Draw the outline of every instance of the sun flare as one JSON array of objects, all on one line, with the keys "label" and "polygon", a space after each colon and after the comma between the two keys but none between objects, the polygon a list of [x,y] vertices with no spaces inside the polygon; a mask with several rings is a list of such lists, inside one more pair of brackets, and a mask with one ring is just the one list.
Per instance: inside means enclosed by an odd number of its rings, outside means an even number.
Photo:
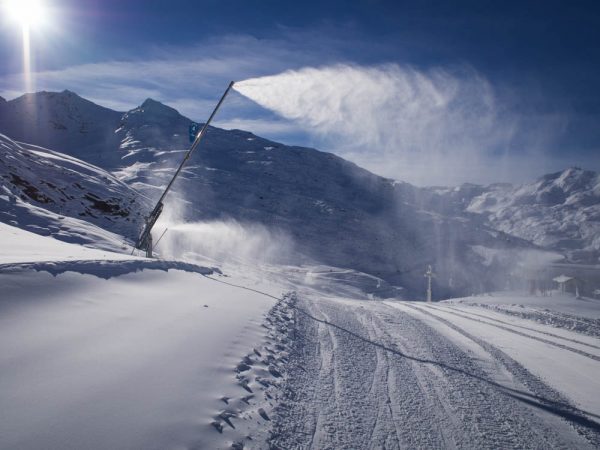
[{"label": "sun flare", "polygon": [[4,0],[4,8],[8,16],[14,21],[20,24],[24,28],[32,28],[43,24],[46,18],[46,11],[44,5],[41,0]]}]

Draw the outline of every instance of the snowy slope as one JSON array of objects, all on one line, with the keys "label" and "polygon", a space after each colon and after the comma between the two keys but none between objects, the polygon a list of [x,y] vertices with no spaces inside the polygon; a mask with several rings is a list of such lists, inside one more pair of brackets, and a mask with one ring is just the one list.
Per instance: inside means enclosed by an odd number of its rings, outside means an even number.
[{"label": "snowy slope", "polygon": [[2,248],[2,254],[0,254],[0,266],[5,268],[9,265],[20,265],[24,263],[52,262],[61,261],[104,260],[123,260],[138,259],[120,253],[112,252],[70,244],[65,242],[29,232],[20,228],[0,223],[0,241]]},{"label": "snowy slope", "polygon": [[123,242],[123,237],[132,239],[137,236],[143,222],[142,214],[149,208],[148,200],[104,170],[72,157],[39,147],[16,142],[0,134],[0,178],[2,182],[0,194],[0,220],[42,234],[50,234],[70,242],[83,242],[117,246]]},{"label": "snowy slope", "polygon": [[70,91],[66,90],[62,92],[43,92],[28,94],[6,102],[0,102],[0,132],[9,136],[15,140],[29,143],[59,151],[71,149],[75,150],[69,153],[79,158],[97,165],[114,159],[113,148],[120,140],[114,133],[122,113],[102,107],[80,97]]},{"label": "snowy slope", "polygon": [[[371,274],[397,286],[402,286],[412,295],[423,296],[423,271],[432,263],[437,274],[434,292],[442,297],[498,288],[504,285],[506,272],[522,259],[522,251],[533,247],[525,241],[487,227],[479,218],[432,207],[421,201],[418,188],[377,176],[334,155],[307,148],[286,146],[239,130],[222,130],[211,126],[201,147],[189,162],[165,208],[165,214],[175,214],[192,221],[233,220],[243,224],[259,224],[292,239],[301,253],[325,264]],[[118,120],[101,108],[94,112],[92,104],[68,92],[36,94],[47,111],[56,111],[65,123],[63,106],[85,112],[86,121],[97,113],[96,130],[110,128],[110,138],[102,140],[88,133],[65,132],[73,138],[57,150],[102,165],[130,186],[154,199],[169,180],[189,145],[188,130],[189,120],[170,107],[149,99],[140,106],[120,116]],[[3,107],[28,124],[32,121],[25,113],[28,97],[10,101]],[[511,258],[487,262],[475,248],[516,250]],[[59,137],[65,130],[45,127],[43,131]],[[13,123],[0,121],[0,130],[10,131]],[[40,132],[33,137],[43,141],[45,134]],[[28,100],[35,104],[35,95]],[[59,142],[53,137],[47,142]]]},{"label": "snowy slope", "polygon": [[473,198],[465,209],[469,212],[486,215],[491,226],[510,234],[529,240],[542,247],[563,252],[574,262],[595,263],[600,262],[600,174],[576,168],[570,168],[560,172],[547,175],[532,183],[516,187],[508,186],[493,186]]},{"label": "snowy slope", "polygon": [[366,284],[381,283],[373,277],[330,267],[256,266],[229,263],[224,275],[215,270],[181,263],[140,258],[80,247],[0,223],[0,247],[4,249],[0,264],[0,405],[0,447],[29,449],[302,448],[597,448],[600,444],[600,409],[597,374],[600,369],[600,301],[569,297],[482,296],[432,304],[419,302],[375,301],[364,293]]},{"label": "snowy slope", "polygon": [[[0,274],[2,284],[0,347],[0,402],[3,406],[0,424],[0,447],[5,448],[38,449],[44,448],[77,449],[102,449],[229,448],[236,435],[242,438],[251,433],[242,425],[233,431],[222,418],[234,407],[236,415],[241,407],[252,426],[251,434],[260,449],[262,427],[268,430],[268,423],[258,412],[258,408],[270,409],[261,393],[264,387],[252,376],[247,385],[253,395],[241,386],[234,369],[245,355],[268,344],[262,324],[264,316],[277,302],[264,295],[218,283],[198,274],[175,271],[146,271],[105,279],[70,272],[54,277],[45,272]],[[268,364],[254,363],[265,382],[275,378],[268,373]],[[215,425],[222,423],[228,430],[225,435],[218,432]],[[250,406],[240,399],[254,398]]]},{"label": "snowy slope", "polygon": [[442,187],[426,188],[414,191],[415,201],[421,202],[424,208],[450,215],[467,217],[471,220],[475,220],[489,227],[529,241],[542,248],[563,254],[569,261],[578,263],[597,264],[600,256],[600,177],[598,173],[577,168],[568,168],[561,172],[545,175],[534,182],[517,186],[503,183],[486,186],[467,184],[452,188]]}]

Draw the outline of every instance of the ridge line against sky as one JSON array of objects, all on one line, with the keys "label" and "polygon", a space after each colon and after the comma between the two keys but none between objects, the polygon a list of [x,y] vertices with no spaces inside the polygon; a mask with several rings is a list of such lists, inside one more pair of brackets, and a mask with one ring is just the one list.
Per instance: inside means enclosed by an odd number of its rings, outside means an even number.
[{"label": "ridge line against sky", "polygon": [[[199,19],[198,29],[183,26],[192,20],[184,16],[186,2],[157,2],[144,8],[141,2],[86,1],[53,0],[66,16],[61,32],[35,37],[35,90],[71,90],[99,104],[125,112],[149,97],[162,101],[194,120],[203,120],[228,81],[313,69],[326,73],[336,67],[346,75],[360,72],[365,80],[383,76],[396,87],[413,72],[450,100],[451,107],[438,109],[433,119],[425,114],[429,91],[416,81],[408,84],[408,91],[420,109],[406,116],[394,115],[400,123],[414,117],[420,130],[417,136],[413,127],[400,127],[404,135],[383,136],[387,131],[377,121],[362,135],[338,127],[341,121],[363,117],[387,118],[394,109],[389,103],[379,111],[377,103],[351,117],[338,116],[334,126],[319,125],[266,110],[238,95],[230,96],[215,125],[245,129],[286,143],[310,146],[336,153],[382,175],[422,184],[455,184],[459,182],[525,181],[541,174],[573,165],[600,170],[599,146],[600,90],[593,77],[600,74],[597,39],[598,12],[591,2],[580,3],[580,8],[563,6],[558,2],[529,2],[498,7],[488,2],[458,2],[453,9],[441,2],[333,1],[319,9],[310,0],[296,17],[271,1],[227,2],[222,9],[217,2],[203,2],[207,16]],[[7,62],[0,71],[0,94],[10,100],[23,92],[17,58],[6,42],[0,45],[0,54]],[[353,90],[330,92],[321,85],[321,92],[347,99]],[[77,43],[67,38],[79,30],[82,37]],[[61,50],[61,45],[73,50],[68,58]],[[2,22],[2,35],[9,33],[8,25]],[[136,7],[145,9],[142,14],[133,15]],[[134,20],[126,29],[114,28]],[[487,93],[480,99],[472,93]],[[479,118],[473,111],[485,111]],[[247,14],[246,23],[239,17]]]}]

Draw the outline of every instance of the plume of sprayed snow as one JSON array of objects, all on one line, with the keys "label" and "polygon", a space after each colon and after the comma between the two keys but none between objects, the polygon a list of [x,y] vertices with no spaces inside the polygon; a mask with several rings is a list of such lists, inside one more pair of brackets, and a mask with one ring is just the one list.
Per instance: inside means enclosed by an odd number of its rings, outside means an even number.
[{"label": "plume of sprayed snow", "polygon": [[[295,249],[293,239],[282,231],[270,229],[260,224],[254,223],[242,223],[235,220],[187,221],[183,218],[186,204],[182,199],[171,199],[167,209],[155,227],[154,236],[156,249],[162,257],[187,260],[193,262],[219,264],[229,263],[260,264],[286,263],[293,260]],[[163,230],[167,230],[162,237]]]},{"label": "plume of sprayed snow", "polygon": [[274,232],[259,224],[243,224],[234,220],[227,221],[194,222],[188,223],[172,224],[160,243],[159,248],[161,255],[174,258],[181,257],[190,260],[209,260],[218,263],[234,262],[253,263],[285,263],[292,253],[293,249],[292,241],[285,234],[278,232]]},{"label": "plume of sprayed snow", "polygon": [[493,153],[496,157],[508,147],[515,132],[516,120],[503,110],[490,84],[475,72],[467,69],[453,72],[438,69],[425,72],[397,65],[366,67],[350,65],[331,66],[287,71],[276,75],[250,79],[236,83],[235,89],[258,104],[302,125],[324,138],[333,150],[367,168],[385,176],[400,178],[419,184],[440,184],[446,181],[453,182],[452,172],[456,172],[456,180],[464,181],[465,166],[473,171],[471,181],[476,181],[477,171],[489,164]]}]

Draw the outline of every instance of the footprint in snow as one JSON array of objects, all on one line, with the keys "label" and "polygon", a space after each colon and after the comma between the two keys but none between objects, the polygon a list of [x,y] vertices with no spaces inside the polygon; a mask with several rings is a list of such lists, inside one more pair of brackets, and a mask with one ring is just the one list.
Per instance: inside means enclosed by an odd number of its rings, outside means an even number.
[{"label": "footprint in snow", "polygon": [[210,424],[220,433],[224,432],[223,431],[223,426],[221,422],[217,421],[214,421]]},{"label": "footprint in snow", "polygon": [[259,408],[258,411],[259,415],[265,420],[270,421],[270,419],[269,417],[263,408]]}]

